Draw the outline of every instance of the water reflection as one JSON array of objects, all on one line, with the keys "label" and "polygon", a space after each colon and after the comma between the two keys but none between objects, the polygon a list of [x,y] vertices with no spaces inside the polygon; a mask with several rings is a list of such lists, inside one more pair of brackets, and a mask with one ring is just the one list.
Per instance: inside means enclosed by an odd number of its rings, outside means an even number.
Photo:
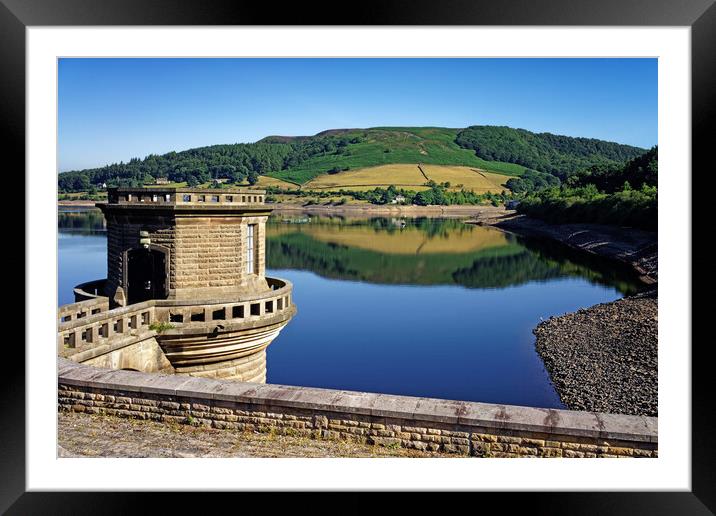
[{"label": "water reflection", "polygon": [[465,224],[459,220],[425,218],[405,219],[374,218],[368,219],[346,219],[339,217],[321,217],[287,218],[273,217],[267,227],[267,260],[270,267],[308,270],[327,278],[361,281],[384,284],[431,285],[458,285],[470,288],[497,288],[564,277],[581,277],[597,284],[616,287],[623,295],[639,289],[639,283],[630,271],[598,259],[591,259],[557,244],[547,244],[535,240],[522,238],[491,228]]},{"label": "water reflection", "polygon": [[[616,299],[639,288],[639,283],[628,271],[555,244],[522,238],[490,228],[468,225],[456,220],[426,219],[314,217],[273,215],[267,225],[267,274],[291,280],[297,315],[267,350],[267,382],[273,383],[556,408],[563,407],[534,348],[533,328],[541,319]],[[72,286],[107,276],[105,224],[100,211],[72,209],[59,213],[59,304],[72,302]]]},{"label": "water reflection", "polygon": [[100,210],[92,208],[83,208],[61,207],[58,211],[58,228],[60,233],[73,233],[89,235],[100,234],[106,232],[106,223],[103,215]]}]

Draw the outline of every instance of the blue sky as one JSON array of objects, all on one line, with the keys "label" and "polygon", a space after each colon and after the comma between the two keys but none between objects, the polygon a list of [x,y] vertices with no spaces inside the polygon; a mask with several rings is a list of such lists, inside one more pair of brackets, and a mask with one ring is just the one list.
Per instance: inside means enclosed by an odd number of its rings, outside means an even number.
[{"label": "blue sky", "polygon": [[542,132],[597,138],[644,147],[657,145],[657,59],[112,59],[69,59],[59,60],[58,122],[60,171],[96,167],[137,157],[220,143],[252,142],[269,135],[310,135],[326,129],[351,127],[398,126],[465,127],[469,125],[504,125]]}]

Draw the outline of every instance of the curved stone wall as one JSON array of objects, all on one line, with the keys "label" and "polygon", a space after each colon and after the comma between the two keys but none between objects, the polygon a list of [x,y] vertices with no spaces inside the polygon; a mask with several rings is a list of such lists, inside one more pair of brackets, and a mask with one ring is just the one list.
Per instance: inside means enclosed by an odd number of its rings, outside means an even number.
[{"label": "curved stone wall", "polygon": [[237,328],[227,325],[224,330],[209,334],[205,325],[195,329],[186,327],[160,335],[158,339],[164,353],[178,374],[187,374],[192,376],[229,379],[260,383],[266,380],[266,348],[276,338],[296,311],[291,307],[275,317],[254,321],[252,327],[245,326]]},{"label": "curved stone wall", "polygon": [[254,354],[231,360],[210,364],[198,366],[192,366],[175,369],[176,374],[183,374],[195,377],[220,379],[254,383],[265,383],[267,372],[266,352],[265,349]]},{"label": "curved stone wall", "polygon": [[[152,300],[109,310],[108,298],[98,296],[84,301],[61,307],[58,312],[58,354],[80,363],[111,369],[128,369],[146,372],[172,372],[176,374],[262,383],[266,381],[266,349],[295,314],[296,309],[291,300],[292,286],[290,282],[277,278],[266,278],[268,289],[262,292],[206,304],[172,300]],[[77,289],[90,285],[97,291],[104,279],[80,285]]]},{"label": "curved stone wall", "polygon": [[123,370],[130,370],[151,373],[171,373],[175,371],[168,360],[154,337],[151,337],[138,342],[83,361],[83,364],[101,368]]}]

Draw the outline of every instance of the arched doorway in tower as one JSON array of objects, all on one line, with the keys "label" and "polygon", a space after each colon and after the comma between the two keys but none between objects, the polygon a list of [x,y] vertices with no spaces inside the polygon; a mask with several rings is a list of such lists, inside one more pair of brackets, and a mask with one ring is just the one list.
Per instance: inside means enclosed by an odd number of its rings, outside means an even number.
[{"label": "arched doorway in tower", "polygon": [[133,304],[152,299],[165,299],[168,294],[168,250],[157,246],[151,246],[147,248],[141,248],[131,249],[126,252],[125,271],[125,283],[127,291],[128,304]]}]

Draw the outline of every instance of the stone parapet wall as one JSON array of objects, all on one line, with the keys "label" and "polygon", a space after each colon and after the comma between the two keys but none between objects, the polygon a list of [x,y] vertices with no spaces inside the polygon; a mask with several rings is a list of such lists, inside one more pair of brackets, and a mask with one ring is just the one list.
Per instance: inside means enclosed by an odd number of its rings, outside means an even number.
[{"label": "stone parapet wall", "polygon": [[482,457],[657,457],[657,418],[512,406],[277,385],[248,383],[179,376],[103,370],[59,358],[58,403],[60,410],[83,412],[209,426],[220,429],[272,432],[321,438],[361,441],[391,447],[402,447]]}]

